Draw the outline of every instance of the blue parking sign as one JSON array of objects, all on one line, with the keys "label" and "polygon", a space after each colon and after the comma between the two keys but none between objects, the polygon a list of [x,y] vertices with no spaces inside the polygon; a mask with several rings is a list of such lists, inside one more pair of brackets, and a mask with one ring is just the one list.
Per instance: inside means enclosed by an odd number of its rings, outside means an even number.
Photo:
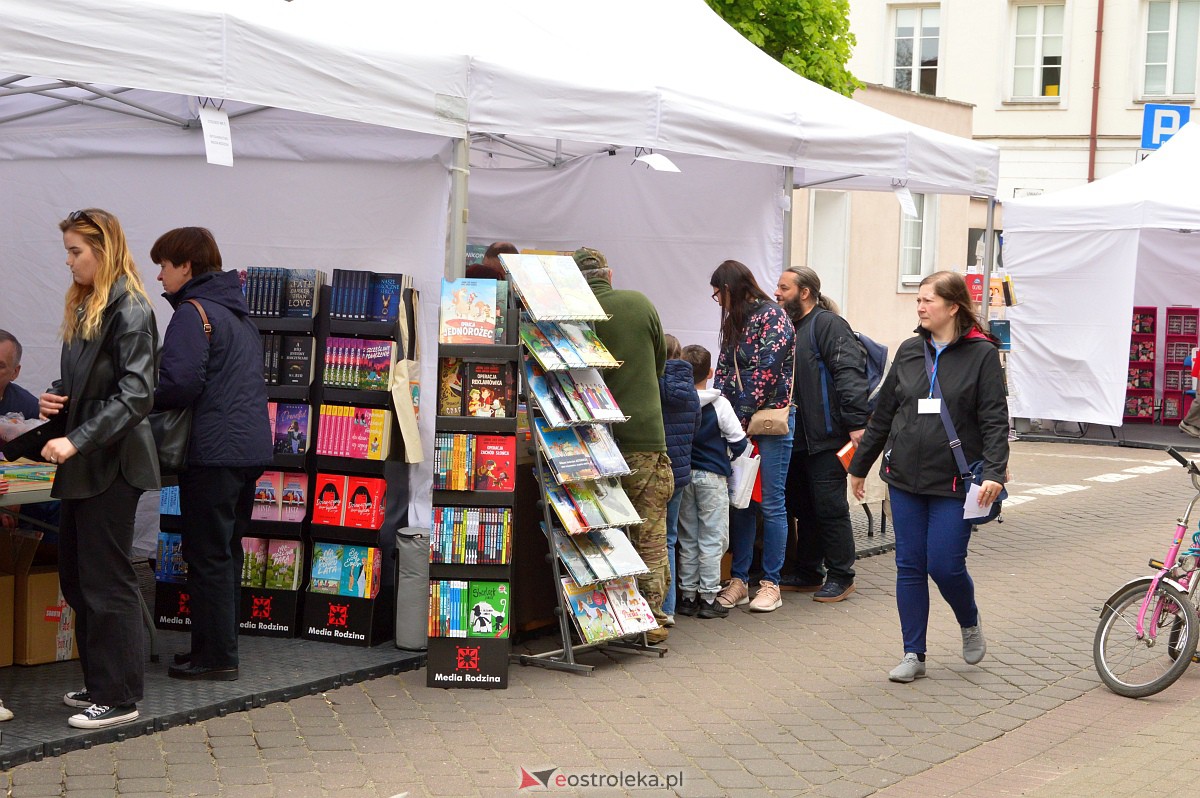
[{"label": "blue parking sign", "polygon": [[1144,109],[1143,126],[1141,144],[1142,149],[1156,150],[1182,128],[1189,120],[1191,107],[1183,105],[1145,104]]}]

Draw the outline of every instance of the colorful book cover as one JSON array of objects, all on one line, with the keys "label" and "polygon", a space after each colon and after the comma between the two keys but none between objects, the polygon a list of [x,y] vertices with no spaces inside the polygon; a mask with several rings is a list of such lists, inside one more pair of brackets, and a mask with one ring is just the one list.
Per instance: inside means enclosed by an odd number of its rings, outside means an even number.
[{"label": "colorful book cover", "polygon": [[303,553],[303,545],[300,541],[271,539],[268,543],[266,559],[266,571],[264,587],[272,589],[297,590],[301,584]]},{"label": "colorful book cover", "polygon": [[343,503],[348,485],[348,479],[346,475],[318,473],[314,485],[314,496],[312,524],[341,526],[344,520]]},{"label": "colorful book cover", "polygon": [[506,342],[507,330],[506,318],[508,306],[508,299],[509,293],[507,280],[496,280],[496,317],[494,341],[498,344],[502,344]]},{"label": "colorful book cover", "polygon": [[343,526],[356,528],[381,529],[385,506],[386,483],[384,479],[379,477],[365,477],[353,476],[348,479]]},{"label": "colorful book cover", "polygon": [[562,577],[563,590],[578,630],[585,642],[593,643],[618,638],[624,634],[610,606],[610,601],[602,586],[579,586],[573,583],[570,577]]},{"label": "colorful book cover", "polygon": [[571,536],[556,528],[552,528],[552,534],[555,550],[569,573],[573,582],[580,586],[592,584],[599,580],[591,570],[586,561],[573,542]]},{"label": "colorful book cover", "polygon": [[402,291],[408,281],[406,275],[395,273],[373,273],[371,280],[371,301],[369,318],[374,321],[387,322],[393,322],[397,321],[402,295]]},{"label": "colorful book cover", "polygon": [[342,560],[344,548],[341,544],[324,542],[314,542],[313,545],[309,592],[332,594],[338,594],[342,583]]},{"label": "colorful book cover", "polygon": [[1011,324],[1010,320],[1004,319],[997,319],[989,322],[989,331],[1000,342],[999,351],[1003,352],[1007,352],[1011,351]]},{"label": "colorful book cover", "polygon": [[463,412],[463,371],[464,363],[460,358],[440,358],[439,366],[438,416],[461,416]]},{"label": "colorful book cover", "polygon": [[346,545],[343,549],[341,561],[341,581],[337,592],[341,595],[363,598],[375,598],[378,594],[381,571],[381,551],[377,548],[364,546]]},{"label": "colorful book cover", "polygon": [[303,522],[306,513],[308,493],[308,474],[301,472],[283,472],[282,477],[281,500],[281,510],[280,521],[294,523]]},{"label": "colorful book cover", "polygon": [[594,419],[590,408],[584,400],[582,393],[574,382],[569,372],[564,372],[553,373],[550,377],[558,383],[557,387],[551,386],[552,391],[573,418],[578,421],[584,421]]},{"label": "colorful book cover", "polygon": [[369,449],[370,424],[372,409],[368,408],[355,407],[351,409],[349,429],[347,431],[346,443],[347,447],[346,456],[359,459],[371,459]]},{"label": "colorful book cover", "polygon": [[624,490],[619,479],[614,477],[594,481],[591,486],[606,522],[613,525],[624,526],[640,524],[642,520]]},{"label": "colorful book cover", "polygon": [[479,417],[503,418],[512,417],[515,412],[515,387],[510,364],[506,363],[478,362],[465,362],[462,390],[465,406],[465,415]]},{"label": "colorful book cover", "polygon": [[371,408],[368,420],[368,444],[367,459],[376,460],[386,460],[390,453],[390,445],[392,429],[392,414],[390,410],[378,408]]},{"label": "colorful book cover", "polygon": [[486,581],[471,580],[468,585],[467,606],[469,624],[467,630],[467,637],[505,638],[509,636],[510,622],[509,608],[510,602],[510,586],[508,582]]},{"label": "colorful book cover", "polygon": [[529,254],[506,254],[500,254],[500,259],[510,277],[510,284],[521,298],[529,312],[534,319],[564,315],[564,301],[547,272],[542,261],[542,256]]},{"label": "colorful book cover", "polygon": [[277,521],[281,520],[282,481],[282,473],[270,470],[262,473],[256,480],[251,514],[251,520]]},{"label": "colorful book cover", "polygon": [[537,404],[546,420],[551,427],[561,427],[568,425],[568,418],[564,413],[550,388],[548,380],[551,379],[533,359],[525,358],[526,373],[526,384],[536,400]]},{"label": "colorful book cover", "polygon": [[186,582],[187,569],[182,554],[182,537],[181,533],[166,532],[160,531],[158,535],[155,565],[155,577],[157,581],[177,583]]},{"label": "colorful book cover", "polygon": [[568,337],[562,331],[555,322],[544,322],[537,323],[537,328],[554,349],[556,353],[569,368],[583,368],[589,365],[575,348]]},{"label": "colorful book cover", "polygon": [[544,486],[546,495],[550,502],[564,529],[571,534],[577,534],[583,532],[589,525],[580,511],[576,506],[564,487],[553,483]]},{"label": "colorful book cover", "polygon": [[625,416],[596,368],[570,370],[569,375],[571,380],[588,410],[591,418],[600,421],[625,421]]},{"label": "colorful book cover", "polygon": [[556,324],[564,336],[568,339],[588,367],[614,368],[620,365],[597,335],[590,327],[572,322],[561,321]]},{"label": "colorful book cover", "polygon": [[392,367],[396,354],[396,342],[389,340],[363,339],[359,360],[357,388],[363,390],[388,391]]},{"label": "colorful book cover", "polygon": [[557,314],[560,318],[607,320],[608,315],[600,304],[572,257],[560,255],[541,256],[543,267],[562,299],[563,305]]},{"label": "colorful book cover", "polygon": [[243,562],[241,576],[241,586],[246,587],[263,587],[266,572],[268,540],[255,537],[243,537],[241,542],[243,553]]},{"label": "colorful book cover", "polygon": [[576,427],[575,431],[588,450],[602,476],[612,476],[630,473],[630,469],[619,449],[608,428],[603,425],[594,424]]},{"label": "colorful book cover", "polygon": [[173,515],[177,516],[181,514],[180,505],[179,488],[178,484],[173,486],[165,486],[161,489],[160,496],[160,507],[159,511],[161,515]]},{"label": "colorful book cover", "polygon": [[646,573],[648,569],[643,560],[629,539],[620,529],[612,528],[590,530],[586,534],[599,549],[617,574],[623,576],[628,576]]},{"label": "colorful book cover", "polygon": [[309,430],[310,407],[306,404],[290,403],[281,403],[277,406],[274,438],[276,453],[293,454],[304,454],[307,449]]},{"label": "colorful book cover", "polygon": [[628,635],[660,628],[649,605],[637,589],[636,582],[632,575],[605,583],[604,588],[610,602],[610,607],[624,634]]},{"label": "colorful book cover", "polygon": [[595,492],[593,484],[586,482],[574,482],[563,486],[588,527],[596,527],[603,526],[609,523],[604,515]]},{"label": "colorful book cover", "polygon": [[490,280],[461,278],[453,281],[443,280],[439,317],[439,343],[458,344],[491,344],[495,342],[496,280]]},{"label": "colorful book cover", "polygon": [[476,434],[475,444],[473,489],[479,491],[499,491],[510,492],[515,490],[516,441],[513,436]]},{"label": "colorful book cover", "polygon": [[568,367],[539,328],[533,322],[522,320],[519,327],[519,336],[522,343],[542,368],[547,371],[555,371],[562,370]]},{"label": "colorful book cover", "polygon": [[599,478],[599,472],[581,442],[572,429],[551,429],[543,419],[534,419],[539,444],[550,463],[560,484],[566,482]]}]

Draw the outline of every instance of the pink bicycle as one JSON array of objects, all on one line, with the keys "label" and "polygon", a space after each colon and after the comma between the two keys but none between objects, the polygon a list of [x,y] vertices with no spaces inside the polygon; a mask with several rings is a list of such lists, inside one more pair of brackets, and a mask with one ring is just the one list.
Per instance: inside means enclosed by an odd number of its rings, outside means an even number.
[{"label": "pink bicycle", "polygon": [[1184,548],[1191,513],[1200,495],[1200,468],[1171,447],[1167,452],[1186,468],[1196,491],[1177,523],[1175,535],[1164,561],[1150,559],[1149,564],[1156,573],[1129,581],[1112,594],[1102,607],[1100,623],[1095,635],[1093,650],[1095,666],[1102,680],[1114,692],[1125,697],[1140,698],[1158,693],[1173,684],[1193,661],[1200,637],[1195,603],[1200,582],[1196,575],[1200,565],[1200,530],[1192,535],[1189,546]]}]

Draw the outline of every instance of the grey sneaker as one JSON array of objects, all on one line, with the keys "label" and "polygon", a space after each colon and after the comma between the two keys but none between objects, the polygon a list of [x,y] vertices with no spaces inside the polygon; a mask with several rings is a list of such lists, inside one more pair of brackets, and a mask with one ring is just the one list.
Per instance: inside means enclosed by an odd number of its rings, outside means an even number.
[{"label": "grey sneaker", "polygon": [[982,630],[981,615],[977,619],[977,625],[970,627],[962,627],[963,651],[963,657],[966,663],[973,665],[978,663],[984,658],[986,651],[986,642]]},{"label": "grey sneaker", "polygon": [[917,653],[906,653],[898,666],[889,672],[889,680],[894,682],[907,683],[926,676],[926,663],[919,661]]},{"label": "grey sneaker", "polygon": [[1184,421],[1181,421],[1178,426],[1180,430],[1192,437],[1200,438],[1200,429]]}]

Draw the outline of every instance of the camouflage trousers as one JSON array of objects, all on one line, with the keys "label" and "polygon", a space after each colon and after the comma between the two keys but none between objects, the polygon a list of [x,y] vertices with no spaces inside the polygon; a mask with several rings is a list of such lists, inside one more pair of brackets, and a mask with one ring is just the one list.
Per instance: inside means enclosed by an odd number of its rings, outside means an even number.
[{"label": "camouflage trousers", "polygon": [[666,589],[671,577],[666,545],[666,524],[667,504],[673,493],[674,482],[670,459],[665,453],[649,452],[623,452],[626,462],[635,473],[622,477],[622,486],[640,517],[646,519],[645,523],[627,528],[629,539],[649,569],[649,573],[637,577],[638,588],[661,625],[667,619],[662,610]]}]

